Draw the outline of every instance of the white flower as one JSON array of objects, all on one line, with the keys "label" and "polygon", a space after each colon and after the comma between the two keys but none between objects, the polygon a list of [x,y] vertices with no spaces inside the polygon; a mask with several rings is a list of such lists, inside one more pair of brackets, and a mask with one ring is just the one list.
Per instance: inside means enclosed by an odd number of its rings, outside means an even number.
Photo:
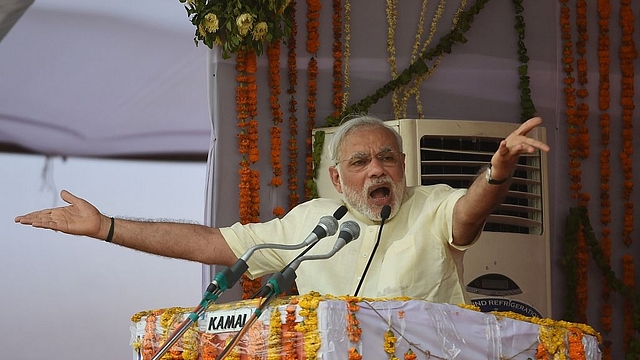
[{"label": "white flower", "polygon": [[219,28],[219,21],[216,15],[212,13],[209,13],[205,15],[203,22],[204,30],[205,30],[210,33],[215,33]]},{"label": "white flower", "polygon": [[245,14],[242,14],[237,18],[236,23],[240,35],[243,36],[247,35],[250,30],[252,29],[253,25],[254,18],[252,15],[248,13],[243,13]]},{"label": "white flower", "polygon": [[253,31],[252,32],[252,36],[254,40],[262,40],[268,32],[268,26],[266,22],[261,22],[257,23]]}]

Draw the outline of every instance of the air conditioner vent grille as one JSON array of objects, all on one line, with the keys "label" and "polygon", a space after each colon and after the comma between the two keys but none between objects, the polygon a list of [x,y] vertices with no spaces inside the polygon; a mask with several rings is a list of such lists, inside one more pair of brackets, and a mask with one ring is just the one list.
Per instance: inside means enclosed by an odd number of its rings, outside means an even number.
[{"label": "air conditioner vent grille", "polygon": [[[489,163],[499,144],[502,139],[474,136],[459,137],[436,135],[423,135],[420,140],[421,176],[422,185],[445,183],[455,188],[468,188],[474,180],[482,167]],[[484,231],[509,233],[542,234],[542,213],[541,154],[537,151],[533,154],[528,154],[521,156],[507,197],[501,206],[488,218]]]}]

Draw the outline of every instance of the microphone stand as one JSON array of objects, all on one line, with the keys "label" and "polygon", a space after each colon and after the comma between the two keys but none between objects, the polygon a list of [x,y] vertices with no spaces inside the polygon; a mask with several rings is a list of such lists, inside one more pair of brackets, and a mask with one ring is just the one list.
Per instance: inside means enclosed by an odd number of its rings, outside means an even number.
[{"label": "microphone stand", "polygon": [[[177,327],[153,357],[152,360],[159,360],[169,349],[207,309],[210,305],[214,304],[222,293],[233,286],[240,278],[248,268],[247,262],[251,255],[257,250],[265,248],[273,248],[283,250],[296,250],[308,244],[306,240],[299,244],[292,245],[276,244],[259,244],[252,247],[244,253],[238,261],[230,268],[226,268],[219,272],[207,288],[200,303],[196,306],[183,322]],[[319,225],[313,230],[316,235],[316,240],[311,247],[317,243],[318,237],[331,236],[337,231],[338,225],[337,217],[342,218],[347,211],[344,205],[337,209],[333,216],[326,216],[322,218]],[[276,274],[269,281],[272,285],[272,290],[267,303],[263,302],[260,313],[272,299],[273,296],[280,293],[280,287],[275,278]],[[323,230],[324,234],[316,233],[316,229],[322,224]],[[291,287],[292,283],[295,278],[295,274],[288,286]],[[305,253],[308,249],[302,252]]]},{"label": "microphone stand", "polygon": [[[232,348],[236,346],[239,341],[277,295],[281,293],[281,288],[290,288],[297,276],[295,273],[301,262],[307,260],[315,260],[328,259],[348,243],[358,238],[360,231],[359,225],[352,221],[347,221],[340,229],[344,228],[332,250],[328,254],[303,256],[301,255],[309,250],[306,249],[291,262],[280,271],[273,274],[266,284],[256,295],[260,295],[268,291],[264,300],[247,321],[240,330],[225,347],[216,360],[222,360],[228,355]],[[346,234],[346,236],[342,236],[343,230]]]},{"label": "microphone stand", "polygon": [[152,358],[152,360],[159,360],[171,347],[189,328],[206,310],[209,306],[215,303],[215,302],[223,292],[234,285],[248,268],[245,259],[241,258],[232,267],[228,267],[217,273],[214,279],[209,285],[206,290],[201,301],[183,321],[178,326]]}]

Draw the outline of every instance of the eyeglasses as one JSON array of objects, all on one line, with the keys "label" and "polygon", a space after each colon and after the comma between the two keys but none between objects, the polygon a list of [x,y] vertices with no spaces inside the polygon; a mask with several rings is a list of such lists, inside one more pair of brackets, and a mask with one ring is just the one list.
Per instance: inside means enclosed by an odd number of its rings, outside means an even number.
[{"label": "eyeglasses", "polygon": [[[355,172],[365,170],[369,166],[373,159],[371,155],[367,153],[362,153],[360,152],[352,154],[350,158],[338,161],[341,162],[345,162],[347,167],[349,171],[353,171]],[[386,149],[375,154],[375,157],[380,164],[384,167],[392,167],[396,165],[400,162],[401,156],[402,154],[395,151],[391,149]]]}]

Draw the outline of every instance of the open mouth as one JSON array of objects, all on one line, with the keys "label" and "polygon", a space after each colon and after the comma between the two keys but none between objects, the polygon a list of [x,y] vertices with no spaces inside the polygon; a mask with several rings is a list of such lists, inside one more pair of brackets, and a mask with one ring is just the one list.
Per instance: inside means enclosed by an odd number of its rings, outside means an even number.
[{"label": "open mouth", "polygon": [[390,193],[390,188],[386,186],[381,186],[370,191],[369,196],[374,200],[383,200],[389,197]]}]

